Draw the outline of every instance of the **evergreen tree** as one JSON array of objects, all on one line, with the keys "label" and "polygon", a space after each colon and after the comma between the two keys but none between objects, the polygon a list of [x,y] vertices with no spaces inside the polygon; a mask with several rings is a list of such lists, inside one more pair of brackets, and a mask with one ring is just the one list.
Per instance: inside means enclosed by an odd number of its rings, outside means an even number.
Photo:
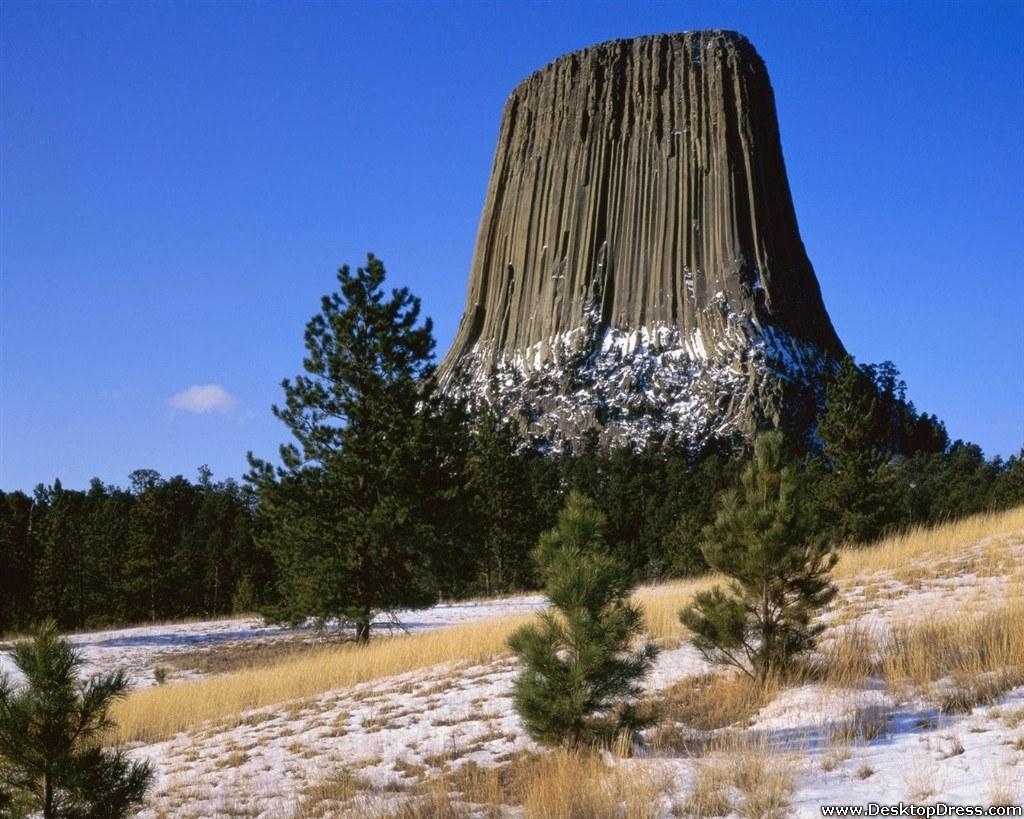
[{"label": "evergreen tree", "polygon": [[197,508],[193,538],[199,548],[199,564],[192,571],[198,573],[201,590],[199,597],[202,610],[217,614],[229,613],[233,610],[234,600],[240,586],[244,587],[240,600],[247,602],[249,612],[264,592],[272,559],[254,546],[251,528],[251,514],[245,494],[237,483],[231,479],[214,484],[208,470],[200,469],[200,500]]},{"label": "evergreen tree", "polygon": [[32,599],[37,558],[35,538],[33,532],[33,515],[35,508],[33,499],[19,491],[8,493],[0,492],[0,633],[26,626],[32,619],[34,608]]},{"label": "evergreen tree", "polygon": [[539,624],[521,627],[508,642],[524,665],[514,684],[514,703],[531,737],[545,744],[560,744],[573,750],[585,745],[610,743],[617,735],[635,730],[644,724],[631,702],[640,694],[640,683],[655,659],[658,649],[650,642],[633,651],[631,646],[643,631],[642,611],[629,601],[630,587],[627,570],[607,553],[603,538],[604,519],[593,503],[579,493],[571,492],[555,528],[543,534],[534,555],[552,608],[539,615]]},{"label": "evergreen tree", "polygon": [[430,504],[442,496],[453,473],[447,460],[458,456],[458,446],[444,447],[436,440],[443,408],[435,394],[432,377],[433,343],[431,320],[419,323],[420,301],[403,288],[384,295],[384,265],[370,254],[366,266],[352,274],[347,265],[338,272],[339,291],[323,297],[320,312],[306,324],[304,374],[283,382],[285,405],[273,407],[274,415],[286,425],[296,441],[280,447],[281,466],[276,468],[250,454],[249,480],[259,492],[264,541],[278,563],[281,604],[277,615],[296,622],[312,616],[322,623],[334,618],[355,624],[358,641],[368,641],[371,618],[378,612],[427,605],[438,591],[432,568],[443,562],[434,558],[442,546],[442,534],[432,522]]},{"label": "evergreen tree", "polygon": [[708,566],[701,550],[703,528],[714,520],[716,501],[722,492],[738,483],[741,457],[730,451],[713,449],[704,453],[693,470],[686,473],[684,464],[679,464],[675,470],[675,482],[673,504],[677,508],[672,527],[667,527],[661,542],[661,550],[668,574],[675,576],[694,576],[706,573]]},{"label": "evergreen tree", "polygon": [[889,516],[889,495],[882,485],[880,470],[894,454],[890,443],[879,438],[880,421],[879,395],[874,383],[854,362],[852,358],[846,356],[839,371],[826,389],[824,416],[819,420],[818,433],[823,442],[828,471],[818,486],[818,496],[824,527],[831,537],[841,541],[862,542],[878,536]]},{"label": "evergreen tree", "polygon": [[43,819],[118,819],[141,803],[153,777],[149,763],[131,762],[121,751],[104,749],[98,744],[113,725],[108,714],[112,702],[126,693],[127,681],[123,671],[100,674],[81,684],[77,678],[83,661],[68,641],[59,637],[54,621],[41,626],[31,641],[17,644],[13,651],[14,662],[25,678],[25,685],[17,690],[6,676],[0,676],[0,805],[6,797],[10,806],[26,802],[42,814]]},{"label": "evergreen tree", "polygon": [[516,422],[500,419],[486,403],[476,416],[467,467],[468,485],[471,498],[471,512],[475,531],[476,557],[482,590],[486,595],[499,594],[531,587],[534,579],[530,553],[544,527],[534,501],[529,459],[521,431]]},{"label": "evergreen tree", "polygon": [[151,470],[136,470],[130,475],[135,501],[130,512],[124,568],[124,587],[128,617],[134,621],[147,620],[151,622],[169,613],[170,608],[168,599],[173,585],[173,542],[175,538],[175,524],[162,500],[159,490],[164,481],[159,474]]},{"label": "evergreen tree", "polygon": [[912,402],[906,400],[906,385],[892,361],[885,361],[880,364],[865,365],[859,369],[873,385],[877,396],[875,411],[875,423],[874,440],[881,450],[891,456],[902,455],[908,457],[920,452],[931,453],[943,453],[949,444],[944,425],[934,415],[918,414]]},{"label": "evergreen tree", "polygon": [[84,572],[86,586],[83,620],[74,624],[76,628],[84,626],[104,626],[122,620],[124,613],[121,603],[123,584],[121,573],[126,549],[129,512],[132,500],[129,493],[104,485],[98,478],[93,478],[85,495],[82,526],[83,552],[86,557]]},{"label": "evergreen tree", "polygon": [[267,600],[274,573],[272,557],[253,543],[253,497],[232,481],[214,483],[207,478],[194,485],[180,475],[166,480],[153,470],[138,470],[131,475],[132,493],[93,479],[87,492],[66,490],[57,479],[52,486],[39,485],[31,498],[22,492],[0,493],[0,630],[27,628],[50,616],[66,629],[229,612],[236,589],[245,577],[248,599]]},{"label": "evergreen tree", "polygon": [[1010,457],[1005,463],[1001,464],[992,493],[992,508],[1003,509],[1024,504],[1024,447],[1019,453]]},{"label": "evergreen tree", "polygon": [[702,550],[708,565],[730,578],[725,590],[720,586],[696,595],[695,602],[680,612],[680,621],[694,633],[693,643],[712,661],[734,665],[757,680],[788,671],[795,656],[812,648],[823,627],[812,623],[814,615],[831,601],[837,590],[829,581],[829,574],[838,557],[811,536],[805,525],[796,499],[797,483],[793,468],[785,464],[782,434],[774,431],[756,438],[754,457],[742,473],[739,490],[728,491],[723,497],[714,523],[706,529]]},{"label": "evergreen tree", "polygon": [[940,482],[942,491],[935,497],[933,512],[936,519],[954,519],[990,509],[993,505],[990,499],[999,475],[1001,464],[985,460],[982,450],[975,444],[957,440],[951,446],[945,457]]},{"label": "evergreen tree", "polygon": [[51,487],[37,486],[35,497],[37,510],[35,516],[36,534],[40,548],[35,580],[36,611],[43,617],[53,618],[67,628],[83,623],[86,592],[86,556],[84,552],[84,495],[80,492],[65,490],[58,478]]},{"label": "evergreen tree", "polygon": [[892,362],[858,367],[848,356],[826,389],[824,411],[817,428],[823,446],[824,461],[815,486],[821,527],[833,539],[851,542],[865,542],[882,534],[887,528],[909,524],[920,517],[926,505],[926,493],[918,489],[919,481],[907,479],[923,466],[930,473],[942,459],[926,457],[945,453],[949,442],[944,425],[933,415],[919,414],[906,398],[906,386]]}]

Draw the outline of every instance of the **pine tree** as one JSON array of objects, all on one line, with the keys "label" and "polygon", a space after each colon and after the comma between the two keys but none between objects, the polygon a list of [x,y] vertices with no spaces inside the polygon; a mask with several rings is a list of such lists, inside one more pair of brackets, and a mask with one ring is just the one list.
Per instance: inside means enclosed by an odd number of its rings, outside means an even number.
[{"label": "pine tree", "polygon": [[83,561],[82,546],[83,538],[82,493],[64,490],[58,478],[51,487],[37,486],[34,499],[36,505],[34,520],[40,550],[35,579],[35,609],[45,617],[53,618],[67,628],[82,623],[83,581],[82,575]]},{"label": "pine tree", "polygon": [[640,684],[658,652],[650,642],[633,651],[632,646],[643,630],[642,611],[629,601],[628,570],[607,554],[603,536],[604,519],[593,503],[579,493],[571,492],[555,528],[543,534],[534,555],[552,607],[540,615],[538,624],[521,627],[508,642],[524,665],[514,684],[514,703],[531,737],[540,742],[561,745],[573,751],[584,745],[607,744],[623,733],[631,733],[645,724],[632,704],[641,691]]},{"label": "pine tree", "polygon": [[176,523],[161,491],[165,481],[154,470],[136,470],[130,475],[135,501],[130,511],[124,566],[124,587],[128,616],[133,621],[148,620],[153,623],[159,617],[171,616],[174,611],[169,600],[174,585],[174,548],[177,537]]},{"label": "pine tree", "polygon": [[35,506],[32,498],[19,491],[8,493],[0,492],[0,634],[20,627],[25,628],[31,620],[34,610],[32,599],[37,557],[37,552],[33,530],[33,514]]},{"label": "pine tree", "polygon": [[467,474],[476,547],[476,561],[483,592],[488,595],[499,594],[530,587],[534,578],[530,554],[544,525],[533,498],[529,459],[521,431],[515,422],[500,418],[487,403],[477,412],[467,466]]},{"label": "pine tree", "polygon": [[87,557],[86,586],[86,615],[83,626],[106,625],[124,619],[123,565],[126,557],[130,511],[135,499],[131,494],[112,486],[106,486],[97,478],[93,478],[85,498],[83,533],[84,553]]},{"label": "pine tree", "polygon": [[150,764],[130,761],[122,751],[103,749],[99,743],[113,725],[108,713],[112,702],[126,693],[128,681],[122,671],[100,674],[81,684],[78,679],[83,660],[68,641],[59,637],[55,623],[51,621],[40,627],[31,641],[19,643],[12,652],[15,664],[25,677],[25,685],[17,689],[5,675],[0,677],[0,804],[6,799],[11,806],[26,802],[42,814],[43,819],[118,819],[141,803],[153,777]]},{"label": "pine tree", "polygon": [[849,356],[845,358],[840,369],[826,390],[824,413],[819,423],[818,433],[823,442],[828,471],[817,492],[826,527],[831,537],[839,541],[862,542],[878,535],[888,515],[889,498],[881,484],[881,469],[893,455],[891,444],[880,437],[880,396],[871,378],[860,369]]},{"label": "pine tree", "polygon": [[796,499],[797,483],[792,467],[785,465],[782,434],[775,432],[757,437],[753,459],[741,475],[740,488],[724,494],[714,523],[705,529],[702,551],[709,566],[730,578],[725,590],[720,586],[696,595],[695,602],[680,612],[680,621],[694,633],[693,642],[711,661],[734,665],[759,681],[790,669],[795,656],[812,648],[823,626],[813,623],[814,615],[830,602],[837,591],[828,576],[838,557],[807,530]]},{"label": "pine tree", "polygon": [[374,614],[429,604],[438,592],[434,571],[443,542],[431,504],[445,499],[455,472],[447,461],[458,456],[459,444],[445,447],[438,440],[444,407],[434,392],[432,324],[429,319],[419,324],[420,301],[403,288],[384,295],[385,266],[370,254],[366,266],[352,274],[347,265],[338,272],[339,290],[322,298],[321,311],[306,324],[304,374],[284,381],[285,403],[272,409],[296,440],[280,447],[281,466],[276,468],[250,454],[249,480],[259,493],[263,540],[278,564],[281,606],[276,614],[293,622],[312,617],[322,623],[334,619],[355,624],[357,641],[366,643]]}]

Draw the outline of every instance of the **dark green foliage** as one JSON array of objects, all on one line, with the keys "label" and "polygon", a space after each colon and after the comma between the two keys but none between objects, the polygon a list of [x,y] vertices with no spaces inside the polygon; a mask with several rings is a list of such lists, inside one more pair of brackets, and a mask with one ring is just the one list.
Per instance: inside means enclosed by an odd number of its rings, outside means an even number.
[{"label": "dark green foliage", "polygon": [[0,634],[23,625],[26,614],[33,611],[32,596],[37,559],[36,541],[32,534],[33,500],[22,492],[0,493]]},{"label": "dark green foliage", "polygon": [[650,642],[633,651],[632,646],[643,630],[642,611],[629,601],[630,585],[626,568],[607,553],[604,542],[604,518],[593,503],[575,491],[569,495],[556,527],[542,535],[535,553],[538,569],[552,607],[539,616],[539,624],[521,627],[508,641],[524,665],[514,684],[514,703],[531,737],[540,742],[576,749],[584,745],[607,744],[620,734],[633,732],[644,724],[631,702],[640,694],[640,682],[650,668],[658,651]]},{"label": "dark green foliage", "polygon": [[433,378],[428,378],[421,382],[421,400],[416,410],[416,453],[412,467],[412,482],[408,502],[417,517],[419,543],[410,546],[425,567],[423,575],[415,581],[430,589],[431,600],[461,597],[476,592],[478,542],[473,530],[471,490],[467,476],[470,447],[470,418],[463,404],[435,393]]},{"label": "dark green foliage", "polygon": [[578,454],[561,460],[564,485],[594,499],[606,516],[608,541],[615,556],[630,569],[636,580],[652,580],[680,572],[702,571],[702,559],[695,565],[686,553],[689,544],[680,543],[672,534],[680,518],[694,510],[706,510],[715,490],[722,486],[715,468],[721,462],[713,453],[700,460],[702,478],[696,480],[691,456],[686,452],[656,446],[639,452],[623,449],[603,451],[591,445]]},{"label": "dark green foliage", "polygon": [[680,621],[694,633],[694,643],[710,660],[734,665],[758,680],[789,670],[795,656],[812,648],[823,626],[812,623],[815,615],[832,600],[837,590],[828,577],[837,557],[808,531],[798,503],[796,474],[785,462],[781,433],[768,433],[757,437],[753,459],[743,471],[739,489],[724,494],[714,523],[705,529],[702,550],[709,566],[729,577],[729,585],[698,594],[693,604],[680,612]]},{"label": "dark green foliage", "polygon": [[939,518],[959,518],[978,510],[979,495],[985,499],[997,481],[999,466],[992,462],[986,462],[980,447],[957,440],[951,447],[945,458],[941,475],[942,495],[933,500]]},{"label": "dark green foliage", "polygon": [[[820,528],[834,541],[863,542],[879,536],[889,529],[913,522],[906,518],[906,505],[901,509],[901,491],[910,485],[900,483],[901,459],[918,458],[919,464],[927,462],[927,456],[943,454],[949,442],[945,429],[936,417],[917,413],[912,403],[906,400],[906,386],[892,362],[859,367],[848,356],[826,389],[824,412],[819,420],[818,433],[823,443],[824,459],[815,486]],[[984,509],[983,487],[975,487],[975,495]],[[918,493],[912,504],[920,509],[923,493]],[[937,517],[930,507],[923,513],[932,521]],[[940,458],[930,462],[933,468],[942,463]]]},{"label": "dark green foliage", "polygon": [[40,811],[45,819],[114,819],[128,815],[133,808],[141,804],[153,777],[149,763],[132,762],[121,751],[104,749],[100,742],[113,725],[108,715],[110,705],[127,691],[127,679],[121,671],[98,675],[83,683],[77,678],[83,661],[68,641],[59,637],[56,624],[51,620],[38,629],[32,641],[19,643],[13,650],[14,662],[25,676],[25,685],[17,689],[6,677],[0,678],[0,794],[6,793],[10,811],[19,803]]},{"label": "dark green foliage", "polygon": [[285,404],[272,409],[296,440],[279,448],[282,465],[277,468],[250,455],[250,480],[260,495],[261,540],[274,554],[280,573],[281,604],[276,616],[296,622],[312,616],[322,623],[333,618],[355,624],[358,641],[367,641],[372,618],[377,612],[428,605],[439,591],[435,569],[455,562],[441,558],[446,542],[436,506],[455,498],[461,430],[446,423],[447,411],[433,390],[432,367],[434,341],[430,319],[419,324],[420,302],[404,288],[385,296],[383,263],[370,254],[366,266],[352,274],[347,265],[338,272],[339,291],[322,297],[321,311],[306,324],[304,374],[283,382]]},{"label": "dark green foliage", "polygon": [[165,480],[149,469],[132,473],[133,494],[122,556],[123,619],[131,621],[232,612],[232,593],[243,577],[250,577],[256,597],[266,598],[274,571],[269,554],[254,541],[252,499],[233,481],[211,482],[209,470],[202,468],[198,485],[178,476]]},{"label": "dark green foliage", "polygon": [[264,600],[275,571],[268,555],[252,543],[252,500],[233,481],[211,482],[208,470],[200,473],[206,480],[196,485],[179,476],[165,480],[150,469],[133,473],[134,493],[92,481],[87,492],[67,490],[56,480],[52,486],[39,486],[31,498],[21,493],[0,494],[0,631],[30,628],[48,616],[66,629],[189,616],[229,614],[236,585],[247,576],[252,599]]},{"label": "dark green foliage", "polygon": [[996,464],[998,471],[991,493],[991,503],[994,508],[1009,508],[1024,503],[1024,447],[1018,454],[1009,458],[1005,463],[1000,461]]},{"label": "dark green foliage", "polygon": [[665,574],[672,576],[694,576],[704,574],[708,567],[701,548],[703,527],[714,520],[717,499],[720,494],[737,483],[741,461],[739,457],[722,452],[713,452],[704,457],[692,471],[687,473],[680,469],[680,474],[676,475],[674,499],[679,510],[674,519],[672,528],[665,534],[661,542],[666,568]]},{"label": "dark green foliage", "polygon": [[861,542],[877,534],[888,521],[890,495],[882,484],[879,470],[893,455],[891,440],[883,440],[879,433],[880,421],[879,394],[870,378],[857,367],[852,358],[847,357],[826,392],[824,416],[819,423],[818,432],[824,444],[824,453],[828,470],[819,483],[819,497],[824,526],[834,540]]},{"label": "dark green foliage", "polygon": [[34,502],[39,511],[34,533],[39,547],[36,569],[34,597],[35,608],[45,617],[50,617],[65,625],[81,617],[84,603],[85,569],[83,557],[84,522],[83,493],[65,491],[58,479],[50,489],[41,485],[36,488]]},{"label": "dark green foliage", "polygon": [[178,585],[178,562],[173,559],[177,542],[179,515],[189,513],[182,509],[181,484],[177,480],[172,487],[157,477],[145,482],[135,481],[137,501],[131,512],[125,561],[125,588],[129,610],[135,618],[155,621],[161,612],[166,611]]},{"label": "dark green foliage", "polygon": [[540,456],[527,450],[519,427],[514,421],[502,420],[486,404],[476,416],[467,464],[467,475],[478,581],[477,588],[488,595],[535,588],[536,581],[531,552],[541,532],[551,525],[553,516],[545,508],[545,499],[557,496],[557,475],[553,485],[555,493],[536,484],[544,477],[538,468]]}]

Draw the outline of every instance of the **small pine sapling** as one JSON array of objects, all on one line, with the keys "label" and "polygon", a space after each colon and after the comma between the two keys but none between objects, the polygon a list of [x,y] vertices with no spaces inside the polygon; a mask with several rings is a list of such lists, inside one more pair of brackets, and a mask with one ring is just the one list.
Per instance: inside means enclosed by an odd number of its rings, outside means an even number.
[{"label": "small pine sapling", "polygon": [[793,469],[785,463],[782,434],[773,432],[757,437],[754,457],[742,474],[740,488],[724,495],[714,523],[705,529],[702,551],[710,567],[730,578],[725,590],[719,585],[696,596],[693,604],[680,611],[680,621],[693,632],[693,643],[711,661],[735,666],[758,681],[791,670],[794,658],[812,648],[823,627],[812,620],[834,597],[837,589],[828,579],[838,557],[821,540],[812,536],[803,524],[796,498],[796,479]]},{"label": "small pine sapling", "polygon": [[0,806],[11,812],[22,805],[48,819],[121,819],[142,803],[153,776],[150,764],[129,760],[122,751],[102,748],[102,739],[114,725],[109,716],[110,705],[127,692],[127,679],[122,671],[101,674],[81,683],[77,676],[84,661],[68,640],[61,638],[52,620],[39,628],[31,641],[17,644],[12,652],[15,664],[25,677],[25,684],[16,688],[5,675],[0,675]]},{"label": "small pine sapling", "polygon": [[555,528],[542,535],[534,554],[551,607],[540,615],[538,624],[524,626],[512,635],[508,643],[524,665],[514,684],[514,704],[533,740],[574,750],[586,745],[609,745],[623,735],[629,736],[648,723],[634,707],[644,678],[659,651],[649,642],[634,650],[632,646],[644,630],[641,609],[629,601],[631,586],[627,570],[606,552],[603,536],[604,518],[591,501],[576,492],[570,494]]}]

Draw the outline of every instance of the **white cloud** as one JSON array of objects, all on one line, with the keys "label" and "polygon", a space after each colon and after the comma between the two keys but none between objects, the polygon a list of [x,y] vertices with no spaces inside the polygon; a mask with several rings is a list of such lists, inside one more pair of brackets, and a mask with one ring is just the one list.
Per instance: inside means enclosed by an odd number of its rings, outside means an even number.
[{"label": "white cloud", "polygon": [[219,413],[225,415],[231,415],[237,406],[237,400],[222,387],[218,384],[193,385],[187,389],[172,396],[168,402],[173,409],[200,414]]}]

